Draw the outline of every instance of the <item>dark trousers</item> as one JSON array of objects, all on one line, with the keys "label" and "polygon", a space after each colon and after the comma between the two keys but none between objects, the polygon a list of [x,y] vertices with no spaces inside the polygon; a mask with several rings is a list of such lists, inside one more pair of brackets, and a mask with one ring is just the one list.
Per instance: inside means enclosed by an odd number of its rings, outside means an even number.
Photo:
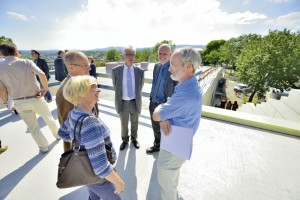
[{"label": "dark trousers", "polygon": [[138,136],[137,134],[138,128],[138,124],[139,114],[136,107],[136,103],[135,100],[127,101],[123,100],[122,105],[122,110],[119,114],[121,122],[121,134],[122,140],[123,142],[127,142],[129,141],[129,137],[128,133],[129,129],[128,128],[129,119],[130,117],[131,129],[130,127],[131,133],[131,141],[135,141],[136,140]]},{"label": "dark trousers", "polygon": [[[52,101],[52,96],[49,90],[45,93],[44,97],[46,101],[48,100]],[[42,85],[40,82],[40,87],[42,90]]]},{"label": "dark trousers", "polygon": [[155,109],[159,104],[160,103],[155,103],[151,101],[150,100],[149,108],[151,119],[152,127],[154,135],[154,146],[160,148],[160,145],[161,135],[159,122],[153,120],[153,113]]}]

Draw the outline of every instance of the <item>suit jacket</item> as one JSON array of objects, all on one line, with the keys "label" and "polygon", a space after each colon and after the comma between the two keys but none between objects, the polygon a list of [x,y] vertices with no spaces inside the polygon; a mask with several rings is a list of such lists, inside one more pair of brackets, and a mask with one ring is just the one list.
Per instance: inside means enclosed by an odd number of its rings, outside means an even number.
[{"label": "suit jacket", "polygon": [[[115,92],[115,107],[118,114],[122,111],[122,106],[123,100],[122,102],[123,86],[123,75],[124,65],[120,65],[112,69],[112,77],[113,85]],[[141,108],[142,102],[141,104],[142,90],[144,83],[144,70],[135,66],[133,67],[134,71],[135,83],[136,107],[138,112],[141,113]]]},{"label": "suit jacket", "polygon": [[[69,113],[74,107],[74,105],[65,99],[63,95],[63,89],[65,85],[70,78],[70,76],[67,76],[67,78],[63,80],[63,81],[56,94],[56,100],[57,110],[58,120],[61,126],[67,118],[67,117]],[[93,113],[94,113],[96,117],[98,117],[99,109],[98,110],[98,105],[96,102]]]},{"label": "suit jacket", "polygon": [[[49,72],[49,68],[47,63],[44,59],[38,58],[35,60],[34,59],[35,64],[44,72],[47,78],[48,81],[50,79]],[[39,79],[37,75],[38,81]]]},{"label": "suit jacket", "polygon": [[67,76],[68,72],[65,65],[63,60],[61,59],[63,58],[57,57],[54,62],[55,70],[55,80],[60,81],[60,82],[64,80]]},{"label": "suit jacket", "polygon": [[65,99],[63,95],[63,89],[65,85],[70,78],[71,77],[67,77],[62,83],[58,90],[56,94],[56,100],[57,110],[58,120],[61,126],[63,124],[67,117],[69,113],[74,107],[74,105]]},{"label": "suit jacket", "polygon": [[[174,91],[174,87],[179,83],[177,81],[173,81],[171,77],[171,74],[168,70],[165,79],[166,79],[164,83],[164,91],[166,98],[171,97]],[[153,90],[155,86],[154,83],[157,83],[158,75],[159,75],[160,63],[156,63],[154,66],[153,75],[152,86],[150,96],[150,101],[152,101]],[[168,69],[170,66],[169,64]]]}]

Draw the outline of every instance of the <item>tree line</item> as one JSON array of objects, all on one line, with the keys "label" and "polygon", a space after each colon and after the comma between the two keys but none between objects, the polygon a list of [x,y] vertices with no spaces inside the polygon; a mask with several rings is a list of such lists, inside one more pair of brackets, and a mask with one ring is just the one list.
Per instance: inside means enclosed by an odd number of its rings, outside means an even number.
[{"label": "tree line", "polygon": [[[264,36],[257,34],[245,34],[235,38],[231,38],[228,40],[214,40],[208,43],[203,51],[199,51],[205,65],[220,65],[224,67],[229,67],[236,71],[235,75],[236,75],[240,82],[247,83],[251,87],[252,91],[249,101],[251,102],[256,93],[261,96],[271,88],[275,88],[281,91],[288,90],[292,88],[300,88],[300,31],[295,32],[285,29],[281,31],[277,30],[272,31],[270,30],[268,34]],[[168,43],[174,51],[177,45],[170,40],[164,40],[157,43],[151,48],[136,51],[136,62],[158,62],[157,53],[158,49],[161,44]],[[94,56],[97,66],[104,66],[106,62],[121,61],[122,54],[121,50],[113,49],[106,52],[92,51],[85,51],[86,54]],[[12,39],[1,36],[0,39],[0,43],[5,42],[12,42]]]},{"label": "tree line", "polygon": [[208,43],[204,51],[201,52],[205,63],[214,65],[219,64],[223,66],[228,66],[235,70],[237,78],[242,82],[250,85],[252,93],[249,99],[250,103],[256,93],[261,96],[271,88],[275,88],[280,91],[289,90],[292,88],[300,88],[300,31],[292,32],[289,30],[285,29],[281,31],[278,30],[270,31],[265,37],[257,34],[247,34],[227,40],[215,40]]}]

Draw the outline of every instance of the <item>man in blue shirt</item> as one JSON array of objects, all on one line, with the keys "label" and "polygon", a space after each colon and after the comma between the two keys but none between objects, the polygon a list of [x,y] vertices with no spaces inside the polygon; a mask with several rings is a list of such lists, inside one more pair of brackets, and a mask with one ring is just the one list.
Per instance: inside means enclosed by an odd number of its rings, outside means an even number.
[{"label": "man in blue shirt", "polygon": [[174,87],[179,82],[171,80],[171,74],[169,71],[170,63],[171,49],[170,45],[166,44],[162,44],[158,49],[158,53],[159,63],[156,63],[154,67],[153,74],[152,88],[151,88],[149,108],[151,119],[152,127],[154,135],[154,141],[153,146],[146,149],[146,153],[150,154],[156,152],[160,150],[160,146],[161,134],[160,129],[159,122],[154,121],[152,117],[154,111],[157,106],[161,104],[166,102],[168,97],[171,97],[174,91]]},{"label": "man in blue shirt", "polygon": [[[169,71],[172,73],[171,78],[180,83],[176,86],[172,97],[168,99],[166,103],[160,105],[154,110],[153,117],[154,120],[159,122],[161,128],[166,136],[172,134],[171,125],[182,127],[191,128],[195,134],[199,126],[202,108],[202,92],[196,77],[194,76],[196,69],[201,65],[201,58],[198,52],[191,48],[185,48],[175,51],[172,55],[170,61],[170,66]],[[161,148],[158,158],[157,165],[157,171],[158,181],[160,186],[161,194],[163,200],[177,200],[178,196],[177,191],[181,165],[182,166],[186,160]]]}]

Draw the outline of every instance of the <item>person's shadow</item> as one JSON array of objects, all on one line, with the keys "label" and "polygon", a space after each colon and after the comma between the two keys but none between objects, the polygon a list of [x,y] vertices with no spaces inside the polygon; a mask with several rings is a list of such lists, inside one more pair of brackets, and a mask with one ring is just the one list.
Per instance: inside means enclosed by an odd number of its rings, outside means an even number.
[{"label": "person's shadow", "polygon": [[0,123],[0,127],[10,122],[15,122],[21,120],[20,116],[13,113],[12,111],[8,110],[4,110],[0,112],[0,119],[1,117]]},{"label": "person's shadow", "polygon": [[46,157],[49,152],[53,149],[55,145],[59,143],[59,141],[54,141],[49,145],[49,149],[48,153],[40,153],[35,156],[31,159],[29,160],[25,163],[19,168],[7,175],[3,178],[0,181],[0,189],[1,187],[0,194],[0,199],[5,199],[15,187],[23,178],[27,174],[41,161]]},{"label": "person's shadow", "polygon": [[[121,198],[124,199],[137,200],[137,187],[136,166],[136,150],[132,143],[129,145],[128,150],[120,151],[118,157],[117,163],[115,167],[117,172],[122,179],[125,183],[125,188],[124,192],[121,193]],[[127,163],[125,159],[126,157],[127,151],[128,151],[127,161]]]},{"label": "person's shadow", "polygon": [[146,200],[160,200],[161,198],[160,193],[160,189],[157,177],[157,163],[158,153],[154,153],[153,156],[155,159],[155,161],[153,163],[152,171],[149,185],[146,197]]}]

